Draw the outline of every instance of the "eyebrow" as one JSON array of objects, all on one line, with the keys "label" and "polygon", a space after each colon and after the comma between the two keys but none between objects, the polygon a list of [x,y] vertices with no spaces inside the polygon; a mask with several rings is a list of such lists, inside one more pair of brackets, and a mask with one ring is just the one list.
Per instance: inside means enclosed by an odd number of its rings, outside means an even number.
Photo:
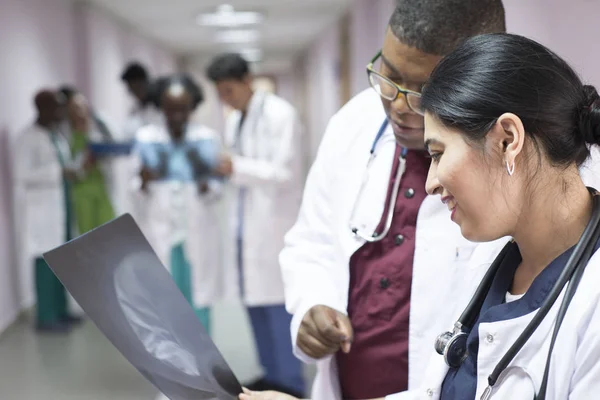
[{"label": "eyebrow", "polygon": [[435,145],[442,146],[443,144],[442,142],[436,139],[430,138],[426,140],[424,146],[426,151],[429,151],[430,145],[434,144]]},{"label": "eyebrow", "polygon": [[400,76],[398,77],[403,77],[403,74],[382,54],[381,57],[382,61],[386,66],[389,69],[396,75]]}]

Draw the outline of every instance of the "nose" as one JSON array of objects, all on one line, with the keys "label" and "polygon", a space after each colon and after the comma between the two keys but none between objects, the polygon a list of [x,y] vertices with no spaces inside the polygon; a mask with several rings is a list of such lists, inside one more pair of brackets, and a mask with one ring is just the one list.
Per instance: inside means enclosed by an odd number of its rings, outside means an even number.
[{"label": "nose", "polygon": [[394,113],[399,115],[408,113],[412,113],[412,111],[409,106],[407,100],[406,96],[402,93],[399,93],[395,100],[391,102],[391,108],[393,112]]},{"label": "nose", "polygon": [[428,195],[432,195],[441,194],[443,190],[443,188],[439,181],[437,176],[437,172],[435,167],[432,162],[432,164],[429,169],[425,187]]}]

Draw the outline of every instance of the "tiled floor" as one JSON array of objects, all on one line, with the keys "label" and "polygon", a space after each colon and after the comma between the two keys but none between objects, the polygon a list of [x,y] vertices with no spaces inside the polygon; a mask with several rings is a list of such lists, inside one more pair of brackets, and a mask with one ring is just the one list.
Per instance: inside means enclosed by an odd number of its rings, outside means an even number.
[{"label": "tiled floor", "polygon": [[[125,360],[99,331],[90,322],[66,336],[39,336],[32,332],[29,322],[23,321],[12,327],[0,337],[0,400],[154,400],[157,396],[156,390]],[[218,346],[240,380],[245,381],[258,377],[260,373],[246,315],[240,305],[221,305],[214,308],[214,330],[213,335]]]}]

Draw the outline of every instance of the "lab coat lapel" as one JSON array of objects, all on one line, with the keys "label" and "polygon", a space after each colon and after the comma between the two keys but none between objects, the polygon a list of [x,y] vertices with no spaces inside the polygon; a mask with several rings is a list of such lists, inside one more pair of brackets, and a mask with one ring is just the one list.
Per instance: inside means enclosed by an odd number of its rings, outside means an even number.
[{"label": "lab coat lapel", "polygon": [[[554,323],[558,309],[555,305],[550,311],[501,376],[494,390],[495,394],[500,398],[507,398],[515,389],[518,381],[520,386],[526,381],[526,387],[537,392],[542,379],[549,348],[549,340],[547,340],[553,329]],[[492,372],[501,358],[505,355],[539,310],[535,311],[521,317],[497,322],[480,324],[479,333],[478,373],[480,377],[477,389],[477,398],[481,397],[487,386],[487,378]],[[561,304],[563,297],[562,293],[554,305]]]},{"label": "lab coat lapel", "polygon": [[240,129],[239,125],[241,114],[237,120],[235,135],[236,150],[240,154],[245,156],[256,157],[260,148],[261,143],[259,143],[264,129],[261,119],[265,105],[267,93],[260,91],[256,91],[251,98],[245,118]]}]

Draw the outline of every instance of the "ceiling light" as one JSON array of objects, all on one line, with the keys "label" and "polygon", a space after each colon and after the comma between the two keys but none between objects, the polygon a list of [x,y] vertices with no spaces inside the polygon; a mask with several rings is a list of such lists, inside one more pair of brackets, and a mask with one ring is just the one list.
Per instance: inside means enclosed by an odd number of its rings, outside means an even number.
[{"label": "ceiling light", "polygon": [[263,53],[261,49],[257,48],[246,48],[248,49],[243,49],[239,51],[239,54],[247,61],[251,63],[256,63],[262,61],[263,57]]},{"label": "ceiling light", "polygon": [[234,27],[248,25],[259,24],[264,20],[264,16],[257,12],[239,12],[235,11],[234,7],[228,4],[224,4],[216,8],[217,9],[215,13],[210,13],[200,14],[197,18],[197,23],[204,26],[221,27]]},{"label": "ceiling light", "polygon": [[225,30],[217,32],[215,39],[217,42],[224,43],[247,43],[256,42],[260,38],[260,34],[258,30]]},{"label": "ceiling light", "polygon": [[217,7],[217,13],[234,13],[235,11],[233,5],[229,4],[223,4],[218,6]]}]

